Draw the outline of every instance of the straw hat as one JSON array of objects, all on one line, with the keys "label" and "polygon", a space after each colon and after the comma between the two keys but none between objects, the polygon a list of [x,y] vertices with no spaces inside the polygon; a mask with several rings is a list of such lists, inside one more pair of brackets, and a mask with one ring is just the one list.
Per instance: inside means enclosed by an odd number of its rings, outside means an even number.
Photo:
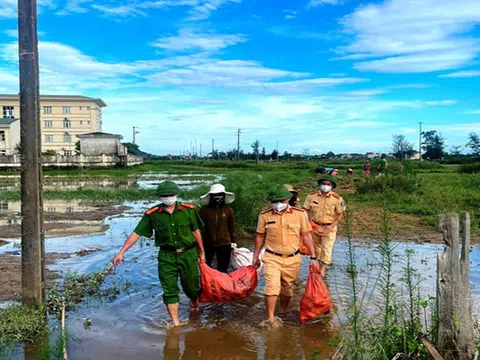
[{"label": "straw hat", "polygon": [[283,186],[290,192],[294,194],[298,201],[298,191],[294,189],[292,185],[288,184],[284,184]]},{"label": "straw hat", "polygon": [[200,200],[204,203],[208,204],[210,202],[210,198],[211,194],[217,194],[221,193],[225,194],[225,204],[229,204],[233,202],[235,200],[235,196],[234,193],[226,191],[224,185],[220,184],[214,184],[210,186],[210,191],[206,194],[200,197]]}]

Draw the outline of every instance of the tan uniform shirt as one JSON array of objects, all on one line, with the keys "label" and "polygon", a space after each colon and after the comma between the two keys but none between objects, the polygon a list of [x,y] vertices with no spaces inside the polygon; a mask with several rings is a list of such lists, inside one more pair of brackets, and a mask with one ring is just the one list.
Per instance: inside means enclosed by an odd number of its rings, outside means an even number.
[{"label": "tan uniform shirt", "polygon": [[346,207],[344,200],[337,194],[333,192],[330,192],[326,195],[324,197],[320,191],[316,191],[309,194],[307,198],[304,203],[304,208],[309,211],[310,218],[318,224],[328,224],[332,223],[336,219],[338,215],[343,213],[345,211]]},{"label": "tan uniform shirt", "polygon": [[266,234],[265,243],[266,248],[277,253],[286,255],[291,254],[298,250],[300,245],[300,234],[312,231],[312,227],[309,223],[306,213],[301,209],[289,207],[281,213],[276,212],[272,209],[264,211],[260,214],[257,229],[257,233]]}]

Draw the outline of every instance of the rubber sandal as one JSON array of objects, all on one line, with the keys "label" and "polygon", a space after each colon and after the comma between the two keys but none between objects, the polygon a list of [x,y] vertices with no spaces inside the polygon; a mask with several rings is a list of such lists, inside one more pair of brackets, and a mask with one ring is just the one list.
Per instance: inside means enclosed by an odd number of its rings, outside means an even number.
[{"label": "rubber sandal", "polygon": [[191,300],[189,306],[190,306],[190,310],[192,313],[196,313],[200,311],[200,306],[199,308],[198,302],[194,303]]}]

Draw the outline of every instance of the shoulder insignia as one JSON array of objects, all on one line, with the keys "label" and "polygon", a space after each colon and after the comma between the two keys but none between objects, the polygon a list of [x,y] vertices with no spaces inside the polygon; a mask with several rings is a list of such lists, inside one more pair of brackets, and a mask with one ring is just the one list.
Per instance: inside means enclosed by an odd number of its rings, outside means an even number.
[{"label": "shoulder insignia", "polygon": [[155,207],[151,208],[145,212],[146,215],[150,215],[160,209],[159,208],[158,206]]},{"label": "shoulder insignia", "polygon": [[308,194],[310,195],[314,195],[318,194],[318,191],[314,191],[310,193]]},{"label": "shoulder insignia", "polygon": [[271,211],[271,209],[268,209],[261,211],[261,214],[265,214]]},{"label": "shoulder insignia", "polygon": [[331,192],[331,195],[336,198],[339,199],[341,199],[341,196],[338,194],[334,192]]},{"label": "shoulder insignia", "polygon": [[181,205],[187,208],[194,209],[195,209],[195,205],[188,203],[182,203]]},{"label": "shoulder insignia", "polygon": [[291,208],[294,210],[304,212],[304,210],[300,208],[294,207]]}]

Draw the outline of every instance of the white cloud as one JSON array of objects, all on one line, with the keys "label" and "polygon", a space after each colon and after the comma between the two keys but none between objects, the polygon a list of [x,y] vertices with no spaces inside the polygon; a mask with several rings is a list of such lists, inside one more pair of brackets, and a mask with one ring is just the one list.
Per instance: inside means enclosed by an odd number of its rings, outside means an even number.
[{"label": "white cloud", "polygon": [[16,38],[18,38],[18,30],[16,29],[6,29],[8,30],[3,30],[2,32],[9,37]]},{"label": "white cloud", "polygon": [[465,78],[476,77],[480,77],[480,71],[478,70],[466,70],[464,71],[460,71],[452,73],[439,75],[439,77],[448,78]]},{"label": "white cloud", "polygon": [[367,96],[365,97],[379,95],[387,93],[388,91],[384,89],[363,89],[365,90],[361,90],[351,91],[347,92],[348,95],[357,96]]},{"label": "white cloud", "polygon": [[466,114],[475,115],[480,115],[480,109],[476,109],[478,110],[473,110],[465,112]]},{"label": "white cloud", "polygon": [[285,20],[290,20],[296,18],[297,14],[297,11],[290,10],[286,9],[283,10],[283,11],[285,14]]},{"label": "white cloud", "polygon": [[85,13],[89,11],[88,4],[92,3],[94,1],[92,0],[67,0],[67,1],[63,9],[60,10],[55,14],[60,15],[67,15],[71,13]]},{"label": "white cloud", "polygon": [[189,12],[189,16],[186,20],[193,21],[205,20],[210,17],[211,13],[217,10],[222,6],[226,4],[235,3],[241,3],[242,0],[199,0],[197,5],[192,8]]},{"label": "white cloud", "polygon": [[119,17],[129,17],[144,16],[148,15],[144,11],[137,9],[137,5],[131,5],[109,6],[97,4],[90,6],[96,10],[101,12],[105,15],[114,17],[118,18]]},{"label": "white cloud", "polygon": [[308,4],[308,7],[316,7],[322,5],[338,5],[343,3],[343,0],[310,0]]},{"label": "white cloud", "polygon": [[368,57],[375,57],[378,59],[356,63],[355,68],[362,71],[368,71],[398,73],[431,72],[458,68],[470,64],[480,51],[480,40],[471,33],[475,26],[480,23],[480,3],[475,0],[459,0],[455,2],[447,0],[386,0],[379,4],[371,4],[358,7],[354,12],[344,17],[341,22],[343,26],[345,34],[353,37],[349,45],[336,48],[336,52],[344,55],[343,59],[360,59]]},{"label": "white cloud", "polygon": [[191,29],[181,29],[177,36],[166,36],[158,39],[150,45],[168,50],[177,51],[197,50],[212,51],[218,50],[235,44],[247,41],[246,37],[241,34],[228,34],[202,33],[195,33],[195,31]]}]

